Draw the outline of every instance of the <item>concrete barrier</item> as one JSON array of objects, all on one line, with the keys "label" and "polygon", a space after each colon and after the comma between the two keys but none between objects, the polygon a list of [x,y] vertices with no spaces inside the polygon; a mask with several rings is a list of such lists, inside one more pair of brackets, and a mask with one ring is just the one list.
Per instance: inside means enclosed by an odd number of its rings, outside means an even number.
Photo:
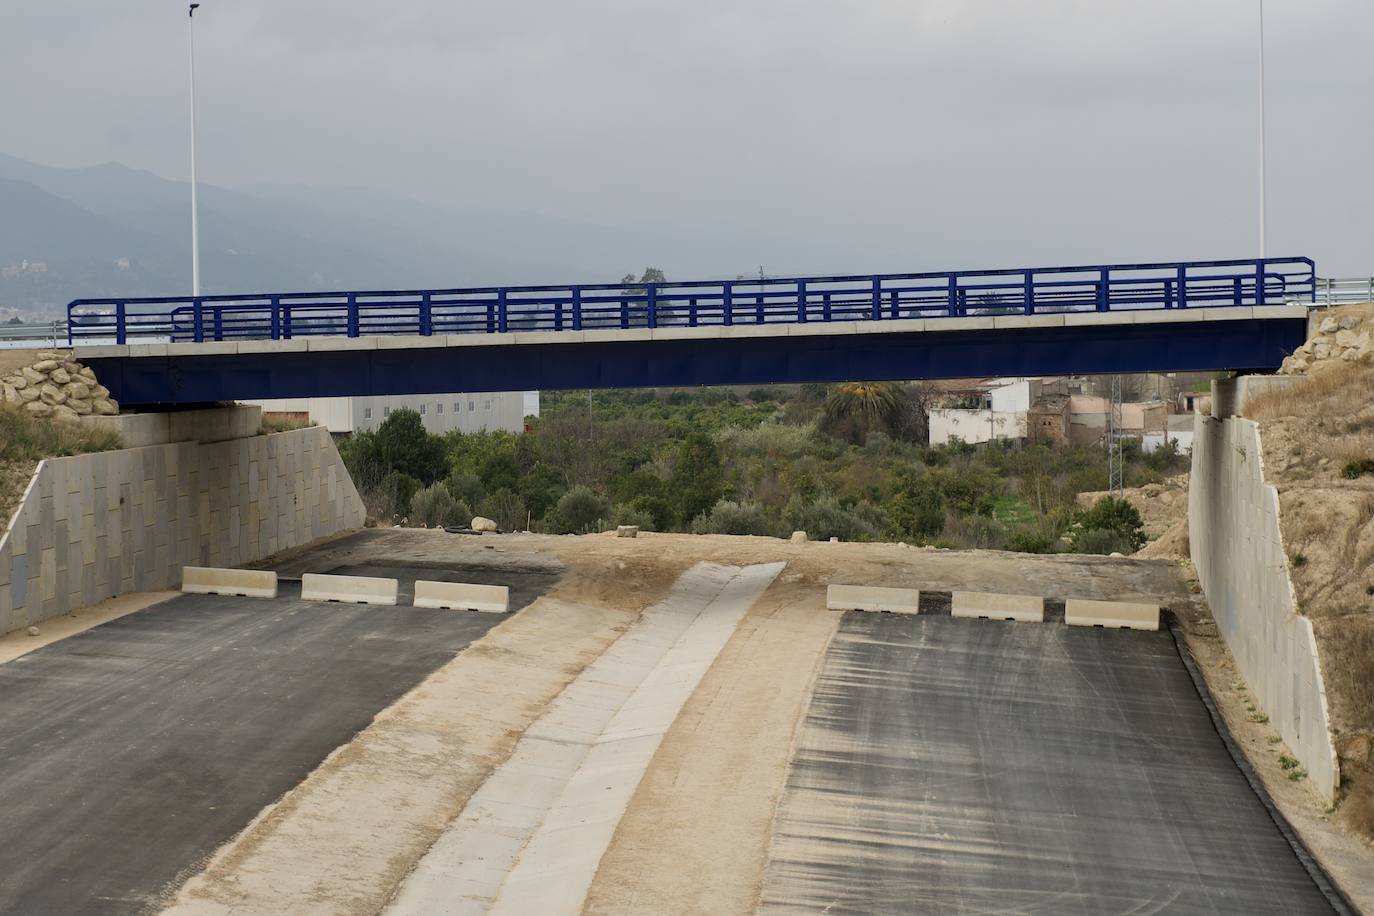
[{"label": "concrete barrier", "polygon": [[305,573],[302,577],[302,599],[309,601],[325,601],[387,605],[396,605],[398,600],[398,580],[390,578],[382,578]]},{"label": "concrete barrier", "polygon": [[919,605],[919,590],[909,589],[847,585],[829,585],[827,591],[827,608],[833,610],[856,610],[910,614],[917,614]]},{"label": "concrete barrier", "polygon": [[418,580],[415,584],[414,606],[419,607],[467,610],[495,613],[506,613],[509,609],[509,587]]},{"label": "concrete barrier", "polygon": [[952,596],[952,616],[958,618],[970,618],[1032,622],[1044,622],[1044,598],[1037,596],[961,591],[953,591]]},{"label": "concrete barrier", "polygon": [[268,570],[248,570],[184,566],[182,572],[182,593],[207,594],[262,598],[276,598],[278,585],[276,572]]},{"label": "concrete barrier", "polygon": [[1160,608],[1156,604],[1103,601],[1080,599],[1070,599],[1066,602],[1065,623],[1072,626],[1092,626],[1112,628],[1128,628],[1142,630],[1159,630]]}]

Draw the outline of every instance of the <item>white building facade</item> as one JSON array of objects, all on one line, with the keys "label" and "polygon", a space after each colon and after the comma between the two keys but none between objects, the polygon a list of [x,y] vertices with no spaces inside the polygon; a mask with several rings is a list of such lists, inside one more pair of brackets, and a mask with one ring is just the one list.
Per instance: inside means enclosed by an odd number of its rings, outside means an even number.
[{"label": "white building facade", "polygon": [[246,402],[261,404],[264,413],[307,415],[311,421],[325,427],[332,433],[350,433],[374,430],[397,410],[410,409],[418,413],[425,428],[431,433],[497,431],[522,432],[526,415],[539,415],[539,396],[537,392],[502,392],[281,399]]}]

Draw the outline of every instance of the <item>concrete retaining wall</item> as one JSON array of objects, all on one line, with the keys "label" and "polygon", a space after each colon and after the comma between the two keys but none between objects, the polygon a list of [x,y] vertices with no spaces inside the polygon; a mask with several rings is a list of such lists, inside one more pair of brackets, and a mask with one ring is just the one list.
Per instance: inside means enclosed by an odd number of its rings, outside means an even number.
[{"label": "concrete retaining wall", "polygon": [[316,427],[271,435],[206,444],[188,442],[44,460],[0,542],[0,633],[9,632],[122,593],[179,587],[183,565],[222,567],[240,566],[364,523],[364,507],[327,430]]},{"label": "concrete retaining wall", "polygon": [[1220,631],[1258,703],[1308,773],[1312,786],[1331,800],[1339,783],[1337,756],[1330,735],[1326,699],[1311,621],[1298,614],[1279,523],[1280,513],[1277,490],[1264,482],[1259,426],[1253,421],[1237,417],[1218,418],[1196,415],[1189,502],[1189,536],[1191,556]]}]

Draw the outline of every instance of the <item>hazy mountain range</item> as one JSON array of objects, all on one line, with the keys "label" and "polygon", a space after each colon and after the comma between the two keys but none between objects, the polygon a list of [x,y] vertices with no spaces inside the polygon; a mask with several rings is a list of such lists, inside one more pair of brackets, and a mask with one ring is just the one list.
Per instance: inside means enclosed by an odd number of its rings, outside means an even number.
[{"label": "hazy mountain range", "polygon": [[[298,186],[258,186],[232,190],[203,184],[200,189],[202,289],[205,294],[279,290],[421,288],[503,283],[543,283],[609,280],[650,265],[668,267],[664,255],[683,248],[670,238],[649,238],[643,233],[529,213],[458,213],[407,198],[363,190],[329,190]],[[57,315],[72,298],[187,294],[190,288],[189,185],[115,163],[73,169],[45,166],[0,154],[0,305],[34,318]]]}]

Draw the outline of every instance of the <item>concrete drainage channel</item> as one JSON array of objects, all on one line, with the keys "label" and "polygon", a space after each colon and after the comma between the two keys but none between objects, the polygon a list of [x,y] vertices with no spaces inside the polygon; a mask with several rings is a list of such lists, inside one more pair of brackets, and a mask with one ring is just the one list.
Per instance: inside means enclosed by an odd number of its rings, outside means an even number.
[{"label": "concrete drainage channel", "polygon": [[783,568],[782,562],[741,568],[699,563],[677,581],[669,597],[653,607],[559,695],[545,714],[525,731],[511,757],[486,779],[459,816],[424,857],[400,889],[387,912],[396,916],[441,913],[579,913],[600,861],[650,761],[670,726],[745,614]]}]

